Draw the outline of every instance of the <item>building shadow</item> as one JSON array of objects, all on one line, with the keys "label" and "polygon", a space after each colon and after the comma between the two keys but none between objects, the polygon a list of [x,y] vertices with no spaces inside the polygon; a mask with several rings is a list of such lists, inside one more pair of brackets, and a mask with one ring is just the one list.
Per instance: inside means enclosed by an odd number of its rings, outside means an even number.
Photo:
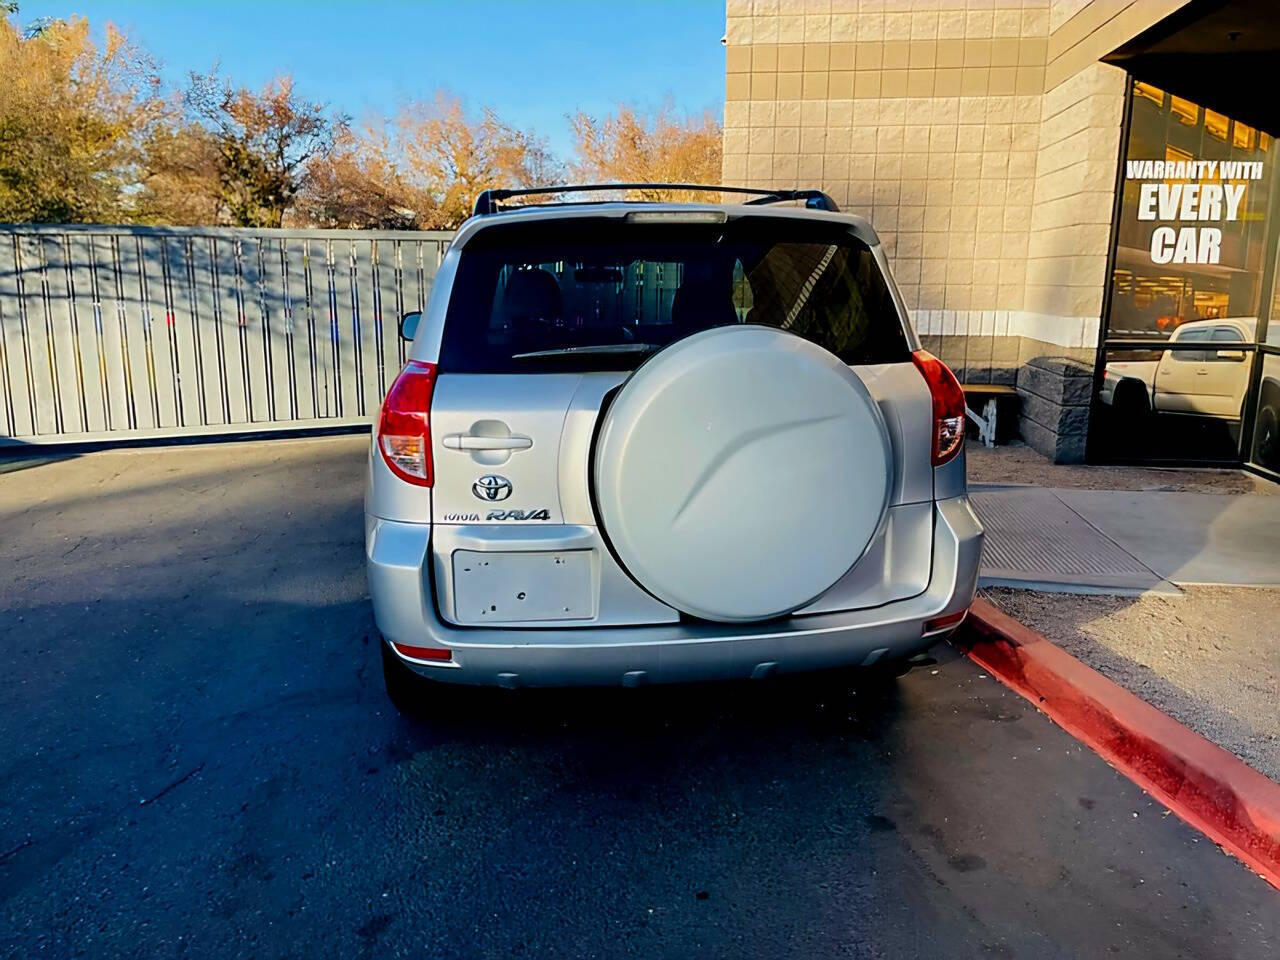
[{"label": "building shadow", "polygon": [[78,455],[77,453],[25,442],[11,437],[0,438],[0,476],[30,469]]}]

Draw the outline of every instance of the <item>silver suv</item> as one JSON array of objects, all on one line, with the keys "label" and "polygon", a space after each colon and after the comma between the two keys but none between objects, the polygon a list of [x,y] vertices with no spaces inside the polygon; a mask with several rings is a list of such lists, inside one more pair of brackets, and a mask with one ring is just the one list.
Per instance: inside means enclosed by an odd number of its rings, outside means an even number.
[{"label": "silver suv", "polygon": [[438,270],[426,310],[401,322],[410,357],[387,396],[373,432],[365,505],[368,578],[389,692],[402,705],[420,693],[424,679],[511,687],[760,678],[827,667],[885,664],[908,658],[959,626],[974,596],[983,532],[966,496],[963,393],[950,369],[920,348],[874,232],[863,218],[840,214],[821,192],[737,189],[756,198],[744,204],[599,202],[501,206],[515,191],[487,191],[455,238]]}]

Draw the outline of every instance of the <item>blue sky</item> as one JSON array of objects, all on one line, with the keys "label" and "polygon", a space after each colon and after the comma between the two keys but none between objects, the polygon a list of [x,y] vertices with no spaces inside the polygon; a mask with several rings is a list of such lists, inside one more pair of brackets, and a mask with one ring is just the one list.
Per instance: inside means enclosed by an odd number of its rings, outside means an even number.
[{"label": "blue sky", "polygon": [[404,98],[429,98],[438,86],[446,86],[475,106],[490,105],[509,123],[537,129],[562,156],[569,153],[570,140],[566,116],[580,109],[598,115],[625,101],[650,110],[669,98],[680,111],[722,110],[724,87],[724,0],[662,0],[536,3],[495,0],[491,2],[349,2],[281,0],[169,0],[20,0],[19,21],[81,13],[97,26],[108,21],[123,27],[163,63],[166,76],[179,81],[191,70],[206,70],[217,61],[234,81],[257,87],[277,73],[292,73],[302,92],[358,118],[370,109],[391,113]]}]

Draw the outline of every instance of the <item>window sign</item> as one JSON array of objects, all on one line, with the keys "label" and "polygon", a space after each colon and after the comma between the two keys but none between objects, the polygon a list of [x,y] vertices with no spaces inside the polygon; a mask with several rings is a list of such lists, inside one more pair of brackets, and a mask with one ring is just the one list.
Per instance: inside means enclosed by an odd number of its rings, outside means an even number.
[{"label": "window sign", "polygon": [[1130,160],[1126,161],[1126,180],[1139,183],[1137,213],[1138,221],[1159,221],[1162,225],[1155,227],[1151,233],[1150,255],[1152,264],[1220,264],[1223,233],[1221,223],[1239,221],[1248,180],[1262,180],[1264,164],[1256,161],[1185,160]]}]

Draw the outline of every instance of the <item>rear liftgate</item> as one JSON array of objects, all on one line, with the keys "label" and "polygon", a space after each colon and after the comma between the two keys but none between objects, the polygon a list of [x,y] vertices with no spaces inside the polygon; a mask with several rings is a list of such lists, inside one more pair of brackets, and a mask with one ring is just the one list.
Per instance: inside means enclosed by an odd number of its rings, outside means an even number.
[{"label": "rear liftgate", "polygon": [[[682,615],[712,622],[739,623],[778,618],[809,606],[843,580],[834,610],[897,599],[925,589],[919,561],[905,574],[896,567],[929,548],[932,502],[907,502],[889,510],[896,466],[890,435],[880,408],[860,376],[831,354],[794,334],[768,327],[748,325],[712,328],[685,338],[655,354],[619,387],[619,373],[438,377],[430,406],[430,445],[434,455],[433,560],[440,615],[462,626],[563,627],[675,623]],[[865,578],[851,571],[865,555],[872,568]]]}]

